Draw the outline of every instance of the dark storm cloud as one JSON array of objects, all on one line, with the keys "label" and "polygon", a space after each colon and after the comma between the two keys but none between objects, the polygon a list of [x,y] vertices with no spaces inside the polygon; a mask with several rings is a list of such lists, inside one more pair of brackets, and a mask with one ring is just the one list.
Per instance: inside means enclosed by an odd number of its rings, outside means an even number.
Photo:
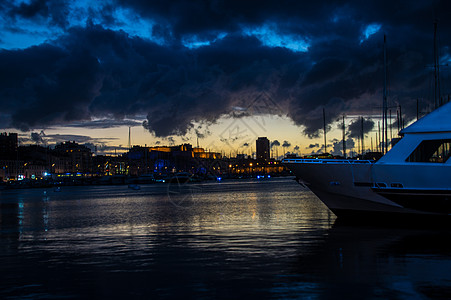
[{"label": "dark storm cloud", "polygon": [[31,134],[31,141],[32,141],[37,144],[45,143],[44,142],[43,136],[45,136],[45,135],[43,131],[39,132],[41,133],[33,132]]},{"label": "dark storm cloud", "polygon": [[[332,151],[330,151],[332,155],[338,155],[343,156],[343,141],[341,140],[335,140],[337,139],[333,140]],[[350,154],[351,151],[355,146],[354,140],[352,138],[348,138],[345,145],[347,150],[346,151],[346,157],[349,157],[351,153]]]},{"label": "dark storm cloud", "polygon": [[273,148],[271,147],[275,146],[277,147],[281,145],[279,141],[277,140],[275,140],[271,142],[270,147]]},{"label": "dark storm cloud", "polygon": [[69,141],[73,141],[77,143],[85,146],[89,148],[93,153],[100,154],[114,154],[118,151],[128,150],[128,148],[120,145],[118,146],[108,146],[108,142],[116,141],[116,138],[94,138],[90,136],[82,135],[73,135],[53,134],[47,135],[41,132],[42,143],[48,144],[53,148],[56,144],[63,143]]},{"label": "dark storm cloud", "polygon": [[82,145],[90,149],[93,154],[98,155],[117,155],[124,152],[126,152],[130,149],[128,147],[120,145],[113,146],[107,145],[104,141],[100,140],[93,139],[92,142],[80,143]]},{"label": "dark storm cloud", "polygon": [[[84,124],[91,128],[118,124],[122,119],[146,114],[143,126],[158,136],[182,135],[193,129],[200,138],[203,133],[196,130],[194,122],[210,124],[233,111],[232,107],[246,107],[262,94],[269,94],[280,110],[297,124],[304,126],[304,132],[311,137],[319,136],[323,123],[323,107],[326,112],[326,121],[329,125],[344,112],[356,111],[379,112],[383,79],[382,50],[383,32],[387,33],[388,39],[387,49],[391,105],[402,104],[408,119],[416,113],[411,99],[424,96],[429,88],[431,70],[424,67],[432,62],[432,17],[435,13],[440,19],[440,50],[442,57],[449,57],[451,46],[450,4],[443,2],[415,2],[406,6],[404,2],[336,2],[306,3],[302,1],[283,2],[275,1],[122,1],[116,0],[81,10],[89,15],[87,24],[79,27],[69,25],[68,2],[52,1],[35,1],[20,3],[9,1],[0,5],[13,24],[20,18],[67,28],[64,34],[46,43],[20,50],[0,50],[0,104],[2,108],[2,123],[24,130],[64,124]],[[129,35],[125,31],[106,29],[111,24],[119,26],[124,21],[115,16],[122,7],[156,25],[149,25],[148,31],[163,44],[151,40]],[[307,44],[304,52],[296,52],[270,44],[278,40],[274,36],[284,39],[286,46],[294,36]],[[209,41],[210,45],[191,49],[183,46],[183,41],[190,38]],[[370,24],[381,30],[366,35],[365,31]],[[95,123],[98,118],[109,118],[111,123]],[[220,33],[226,33],[225,37],[217,38]],[[72,19],[78,13],[71,12]]]},{"label": "dark storm cloud", "polygon": [[311,144],[305,149],[310,149],[318,147],[319,147],[321,146],[317,143],[313,144]]},{"label": "dark storm cloud", "polygon": [[131,127],[138,126],[142,125],[142,123],[137,121],[131,120],[123,120],[107,119],[104,119],[100,120],[96,120],[80,122],[76,122],[69,124],[66,125],[66,127],[77,127],[81,128],[102,129],[111,128],[125,126]]},{"label": "dark storm cloud", "polygon": [[56,144],[63,143],[69,141],[73,141],[77,143],[85,146],[89,148],[93,152],[98,151],[95,153],[102,154],[113,154],[115,150],[128,150],[128,148],[120,146],[108,146],[107,143],[118,140],[115,138],[94,138],[89,136],[83,135],[74,135],[52,134],[47,135],[42,130],[40,133],[34,132],[31,133],[30,138],[19,134],[20,138],[20,145],[35,144],[39,144],[52,147],[53,148]]},{"label": "dark storm cloud", "polygon": [[[347,135],[352,138],[362,137],[362,120],[360,117],[359,119],[355,120],[349,124],[347,132]],[[363,134],[366,134],[365,135],[371,131],[374,127],[374,125],[375,125],[373,121],[369,119],[363,119]]]},{"label": "dark storm cloud", "polygon": [[87,52],[76,49],[72,51],[66,51],[58,47],[45,44],[18,51],[8,51],[4,50],[0,52],[0,101],[2,108],[11,114],[11,125],[17,128],[25,130],[34,127],[65,123],[73,121],[86,120],[91,116],[87,107],[97,94],[101,78],[101,74],[96,59]]},{"label": "dark storm cloud", "polygon": [[158,136],[168,136],[174,134],[185,134],[193,125],[192,121],[214,122],[220,116],[228,112],[233,103],[241,101],[238,96],[249,89],[261,88],[270,80],[262,74],[274,73],[280,63],[287,64],[294,55],[285,50],[262,47],[256,40],[239,37],[231,37],[224,40],[221,44],[197,51],[197,58],[186,49],[169,49],[139,38],[131,38],[124,33],[104,29],[98,26],[86,28],[72,28],[69,33],[52,44],[44,44],[19,51],[7,50],[0,51],[1,80],[1,93],[4,106],[12,117],[12,126],[25,130],[34,127],[70,123],[83,120],[90,121],[93,116],[120,119],[140,113],[147,112],[147,119],[144,125]]},{"label": "dark storm cloud", "polygon": [[27,2],[9,1],[7,0],[1,8],[5,11],[7,17],[14,21],[20,18],[30,20],[36,21],[40,23],[46,23],[64,28],[69,24],[67,19],[68,17],[68,1],[62,0],[34,0]]},{"label": "dark storm cloud", "polygon": [[88,143],[99,144],[104,144],[108,141],[118,140],[116,139],[118,138],[93,138],[90,136],[83,135],[65,134],[51,134],[47,135],[44,135],[45,139],[49,144],[53,144],[60,143],[68,141],[73,141],[82,144]]},{"label": "dark storm cloud", "polygon": [[[315,22],[321,23],[333,18],[335,13],[340,17],[347,18],[361,10],[365,11],[368,6],[364,3],[355,2],[350,5],[333,1],[324,1],[320,3],[301,1],[274,1],[260,0],[240,1],[236,0],[224,1],[216,0],[210,1],[196,0],[192,1],[178,0],[168,2],[161,0],[154,1],[138,0],[116,0],[117,4],[134,9],[140,15],[159,22],[169,26],[176,35],[192,34],[197,35],[207,35],[213,32],[233,32],[239,30],[244,26],[258,26],[270,22],[280,24],[284,30],[301,34],[306,34],[316,26]],[[392,2],[390,6],[384,7],[380,5],[376,9],[387,11],[387,7],[393,7]],[[321,31],[328,30],[323,27],[314,30]]]},{"label": "dark storm cloud", "polygon": [[38,16],[47,17],[49,13],[48,7],[46,1],[44,0],[36,0],[38,1],[33,1],[29,3],[25,3],[23,2],[18,5],[18,6],[13,8],[10,12],[10,16],[18,15],[25,18],[32,18]]},{"label": "dark storm cloud", "polygon": [[290,147],[291,145],[291,143],[285,140],[282,145],[282,147]]},{"label": "dark storm cloud", "polygon": [[194,131],[197,138],[201,138],[201,139],[206,137],[207,136],[211,134],[211,132],[207,129],[209,128],[203,128],[202,125],[200,125],[195,128]]}]

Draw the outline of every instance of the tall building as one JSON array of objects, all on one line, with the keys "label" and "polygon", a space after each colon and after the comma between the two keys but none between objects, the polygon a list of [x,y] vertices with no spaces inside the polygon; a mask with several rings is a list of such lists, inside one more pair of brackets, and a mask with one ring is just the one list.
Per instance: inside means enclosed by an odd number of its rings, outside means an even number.
[{"label": "tall building", "polygon": [[265,137],[259,137],[256,141],[256,148],[257,156],[257,160],[262,161],[268,161],[270,158],[270,145],[269,140]]},{"label": "tall building", "polygon": [[18,134],[16,133],[11,133],[7,134],[6,132],[4,133],[0,133],[0,159],[16,159],[17,154],[18,140]]}]

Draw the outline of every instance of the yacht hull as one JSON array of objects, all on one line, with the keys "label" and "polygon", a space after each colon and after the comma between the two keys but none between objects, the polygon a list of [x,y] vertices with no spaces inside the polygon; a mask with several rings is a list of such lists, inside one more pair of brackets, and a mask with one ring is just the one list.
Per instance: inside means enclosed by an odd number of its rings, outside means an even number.
[{"label": "yacht hull", "polygon": [[[391,216],[409,215],[422,216],[448,216],[447,210],[438,209],[425,209],[418,205],[406,205],[406,200],[410,203],[414,203],[408,194],[404,194],[404,201],[399,201],[398,197],[391,197],[379,192],[375,192],[372,175],[374,171],[373,168],[375,164],[369,161],[335,160],[322,160],[288,159],[283,162],[297,177],[301,183],[310,189],[337,217],[356,218],[364,218],[374,216],[382,217],[382,215]],[[425,203],[423,200],[417,203]]]},{"label": "yacht hull", "polygon": [[451,190],[439,190],[431,189],[427,190],[409,189],[401,189],[379,188],[373,188],[374,191],[380,195],[404,207],[427,212],[451,214]]},{"label": "yacht hull", "polygon": [[438,213],[403,207],[395,203],[392,205],[371,200],[344,195],[326,192],[320,188],[319,189],[307,185],[312,192],[338,217],[345,218],[361,219],[378,217],[379,219],[383,215],[390,217],[399,217],[400,215],[431,216],[444,215]]}]

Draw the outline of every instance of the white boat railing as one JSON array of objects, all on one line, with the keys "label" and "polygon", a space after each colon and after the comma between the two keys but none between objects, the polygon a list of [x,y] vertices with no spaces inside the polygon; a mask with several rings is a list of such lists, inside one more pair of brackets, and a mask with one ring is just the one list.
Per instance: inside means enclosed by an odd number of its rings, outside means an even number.
[{"label": "white boat railing", "polygon": [[329,164],[372,164],[376,161],[368,160],[362,160],[342,159],[284,159],[283,158],[282,163],[308,163]]}]

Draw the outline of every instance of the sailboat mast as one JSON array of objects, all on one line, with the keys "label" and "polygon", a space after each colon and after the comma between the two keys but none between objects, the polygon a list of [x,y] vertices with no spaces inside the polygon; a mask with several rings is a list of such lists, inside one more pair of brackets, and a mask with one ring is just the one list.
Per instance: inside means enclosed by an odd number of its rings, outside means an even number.
[{"label": "sailboat mast", "polygon": [[363,157],[364,153],[364,119],[365,118],[361,117],[361,137],[362,153],[361,151]]},{"label": "sailboat mast", "polygon": [[383,99],[383,103],[382,124],[382,146],[383,148],[381,152],[386,153],[388,149],[387,144],[387,76],[386,55],[386,35],[384,35],[384,82]]},{"label": "sailboat mast", "polygon": [[324,153],[327,153],[327,149],[326,134],[326,125],[325,114],[325,110],[323,107],[323,120],[324,136],[324,146],[325,148]]},{"label": "sailboat mast", "polygon": [[392,112],[390,108],[389,112],[390,128],[390,140],[394,139],[393,138],[392,127],[393,129],[392,118]]},{"label": "sailboat mast", "polygon": [[437,20],[435,20],[434,23],[434,102],[435,108],[438,108],[441,104],[440,88],[439,75],[439,59],[438,55],[437,36]]},{"label": "sailboat mast", "polygon": [[345,122],[345,116],[343,116],[343,122],[342,126],[343,134],[343,141],[342,139],[343,147],[343,157],[346,158],[346,139]]},{"label": "sailboat mast", "polygon": [[371,135],[371,152],[374,152],[373,143],[373,138]]},{"label": "sailboat mast", "polygon": [[378,148],[380,151],[381,152],[383,152],[381,139],[381,134],[380,121],[378,121],[378,145],[379,145]]},{"label": "sailboat mast", "polygon": [[128,148],[130,151],[131,147],[131,127],[129,127],[129,131],[128,142]]},{"label": "sailboat mast", "polygon": [[402,112],[402,108],[400,104],[399,106],[399,117],[400,125],[400,129],[401,131],[404,127],[403,124],[404,120],[403,122]]}]

